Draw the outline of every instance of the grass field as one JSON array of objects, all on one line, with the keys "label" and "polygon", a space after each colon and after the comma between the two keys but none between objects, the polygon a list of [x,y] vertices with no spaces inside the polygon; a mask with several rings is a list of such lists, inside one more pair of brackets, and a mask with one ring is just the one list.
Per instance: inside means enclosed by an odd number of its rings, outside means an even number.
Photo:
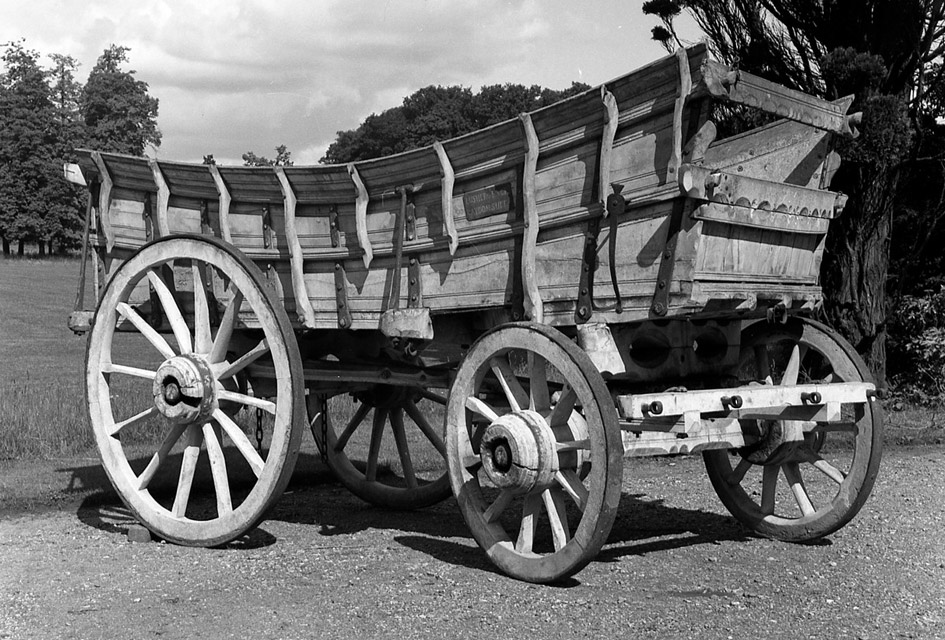
[{"label": "grass field", "polygon": [[[85,338],[74,335],[67,327],[67,319],[75,299],[80,263],[77,259],[0,259],[0,364],[3,372],[0,376],[0,459],[23,458],[52,458],[93,451],[94,443],[88,421],[84,392]],[[939,444],[945,442],[945,408],[896,406],[900,409],[887,411],[886,442],[892,444]],[[333,400],[333,411],[339,424],[344,424],[355,410],[349,398],[343,396]],[[89,290],[87,300],[94,300]]]}]

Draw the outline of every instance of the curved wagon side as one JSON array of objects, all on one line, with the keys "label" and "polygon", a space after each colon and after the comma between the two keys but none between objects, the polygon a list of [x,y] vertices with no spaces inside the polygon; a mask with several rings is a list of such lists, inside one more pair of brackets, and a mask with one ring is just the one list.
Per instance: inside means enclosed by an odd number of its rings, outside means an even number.
[{"label": "curved wagon side", "polygon": [[[522,579],[548,582],[580,570],[606,541],[619,495],[620,457],[706,451],[707,469],[722,500],[747,526],[772,537],[799,539],[827,534],[853,517],[868,493],[880,458],[874,387],[840,339],[801,319],[823,303],[817,277],[829,221],[843,210],[844,196],[825,190],[840,161],[832,148],[837,135],[853,135],[848,99],[829,103],[715,63],[700,44],[567,100],[467,135],[397,155],[342,165],[261,168],[196,165],[83,150],[75,174],[89,185],[89,229],[100,305],[94,323],[78,310],[74,326],[117,336],[126,328],[154,348],[165,335],[234,335],[227,353],[203,357],[211,373],[242,363],[237,375],[211,380],[208,407],[239,395],[245,407],[227,403],[232,428],[202,414],[162,447],[180,457],[177,488],[205,447],[210,465],[208,484],[223,492],[219,460],[229,452],[251,459],[238,432],[261,433],[256,449],[276,437],[275,420],[255,421],[251,413],[289,392],[294,424],[302,401],[320,453],[342,483],[366,501],[393,508],[425,507],[454,492],[477,539],[503,570]],[[233,274],[197,256],[190,235],[202,236],[249,269],[238,270],[267,303],[232,305]],[[769,124],[722,139],[711,117],[719,102],[769,113]],[[157,416],[116,427],[124,418],[102,417],[106,466],[116,438]],[[269,348],[256,356],[260,336],[272,325],[286,345],[286,365]],[[90,348],[89,379],[98,380],[113,360]],[[298,446],[294,426],[285,435],[293,450],[283,453],[289,472]],[[160,356],[174,364],[185,352],[179,340]],[[762,500],[755,506],[747,484],[758,471]],[[117,294],[102,282],[134,276]],[[160,266],[140,257],[163,246]],[[157,404],[167,386],[155,377],[152,397]],[[221,429],[228,435],[219,451],[211,435]],[[131,490],[115,482],[127,502]],[[520,478],[520,467],[538,474]]]}]

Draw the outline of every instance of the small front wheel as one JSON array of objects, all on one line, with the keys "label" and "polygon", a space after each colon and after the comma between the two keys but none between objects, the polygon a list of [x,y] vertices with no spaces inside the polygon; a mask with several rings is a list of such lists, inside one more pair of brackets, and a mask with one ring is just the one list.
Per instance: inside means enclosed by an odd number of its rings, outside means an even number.
[{"label": "small front wheel", "polygon": [[623,453],[614,404],[603,380],[585,352],[556,330],[534,323],[504,325],[478,338],[460,365],[447,404],[447,451],[451,485],[464,518],[479,544],[498,567],[512,577],[533,582],[551,582],[576,573],[596,556],[609,535],[619,503]]}]

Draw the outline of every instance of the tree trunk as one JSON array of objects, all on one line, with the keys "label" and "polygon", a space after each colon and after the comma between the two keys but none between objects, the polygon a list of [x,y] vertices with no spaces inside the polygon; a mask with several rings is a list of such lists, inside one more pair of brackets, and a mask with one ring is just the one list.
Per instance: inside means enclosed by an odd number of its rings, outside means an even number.
[{"label": "tree trunk", "polygon": [[38,255],[42,257],[46,255],[46,246],[44,241],[40,239],[37,243],[38,249]]},{"label": "tree trunk", "polygon": [[19,256],[23,256],[24,254],[24,242],[22,239],[18,240],[18,244],[17,255]]},{"label": "tree trunk", "polygon": [[10,241],[6,238],[2,238],[2,251],[4,256],[10,256]]},{"label": "tree trunk", "polygon": [[829,323],[851,342],[873,373],[878,386],[884,387],[886,380],[886,295],[893,202],[898,175],[897,171],[853,167],[850,172],[839,173],[832,187],[836,190],[839,183],[849,187],[839,189],[852,195],[840,217],[832,222],[827,239],[822,270],[822,281],[825,297],[825,310]]}]

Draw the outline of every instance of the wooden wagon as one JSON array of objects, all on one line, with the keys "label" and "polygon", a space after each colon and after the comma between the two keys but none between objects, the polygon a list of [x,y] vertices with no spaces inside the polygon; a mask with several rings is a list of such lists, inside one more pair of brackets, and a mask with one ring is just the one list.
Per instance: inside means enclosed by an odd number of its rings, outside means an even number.
[{"label": "wooden wagon", "polygon": [[[841,212],[844,196],[825,190],[839,162],[831,143],[837,135],[852,135],[848,100],[828,103],[709,60],[705,46],[695,46],[578,96],[468,135],[398,155],[344,165],[258,168],[197,165],[87,151],[66,173],[89,188],[89,236],[98,301],[94,314],[79,308],[70,321],[77,331],[88,330],[87,389],[91,420],[106,470],[120,496],[143,524],[162,538],[188,545],[220,545],[257,524],[287,485],[307,421],[323,457],[344,484],[365,500],[395,509],[427,506],[453,493],[476,540],[503,571],[527,581],[550,581],[575,573],[594,557],[608,537],[620,499],[624,457],[703,452],[710,480],[730,513],[758,534],[797,542],[831,534],[857,514],[871,488],[880,460],[880,418],[868,372],[849,344],[811,317],[822,304],[818,275],[829,220]],[[770,124],[723,139],[711,115],[720,103],[771,113]]]}]

